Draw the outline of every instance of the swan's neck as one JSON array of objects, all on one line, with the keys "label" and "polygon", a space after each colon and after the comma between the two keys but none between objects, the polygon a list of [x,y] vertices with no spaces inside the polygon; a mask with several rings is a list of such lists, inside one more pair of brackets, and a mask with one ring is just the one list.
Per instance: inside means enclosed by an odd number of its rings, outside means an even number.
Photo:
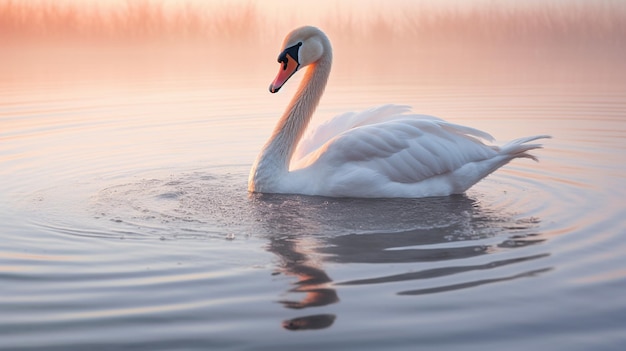
[{"label": "swan's neck", "polygon": [[301,138],[309,123],[320,100],[327,82],[330,71],[331,61],[329,55],[326,55],[316,63],[309,66],[297,91],[276,126],[271,137],[263,149],[262,154],[264,157],[274,159],[281,170],[286,171],[288,170],[290,160]]},{"label": "swan's neck", "polygon": [[[331,50],[329,44],[323,56],[315,63],[309,66],[297,91],[277,124],[269,141],[265,144],[252,169],[250,187],[255,183],[257,188],[264,182],[270,182],[277,176],[289,172],[289,164],[293,154],[321,98],[329,76],[332,59]],[[252,189],[252,191],[265,191],[261,189]]]}]

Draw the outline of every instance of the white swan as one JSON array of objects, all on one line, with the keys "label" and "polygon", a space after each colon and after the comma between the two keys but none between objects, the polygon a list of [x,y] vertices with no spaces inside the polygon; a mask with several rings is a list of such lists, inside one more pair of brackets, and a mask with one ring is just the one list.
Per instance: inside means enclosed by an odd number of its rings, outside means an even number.
[{"label": "white swan", "polygon": [[332,51],[328,37],[318,28],[307,26],[292,31],[283,42],[283,49],[278,58],[281,67],[277,76],[269,88],[272,93],[277,92],[288,79],[302,67],[309,66],[297,92],[276,126],[272,135],[259,154],[250,172],[248,186],[249,192],[299,194],[338,197],[411,197],[444,196],[461,193],[495,170],[517,157],[536,158],[526,152],[542,145],[526,143],[549,136],[536,136],[519,139],[500,147],[486,145],[478,139],[493,140],[489,134],[472,128],[449,123],[435,117],[411,114],[406,106],[387,105],[362,112],[340,115],[318,128],[308,140],[300,141],[323,93],[331,69]]}]

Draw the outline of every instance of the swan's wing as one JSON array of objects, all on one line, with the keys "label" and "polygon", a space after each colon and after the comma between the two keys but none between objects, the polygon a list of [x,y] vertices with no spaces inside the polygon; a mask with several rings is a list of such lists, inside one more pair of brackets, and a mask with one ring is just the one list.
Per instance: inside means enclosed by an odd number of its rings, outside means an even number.
[{"label": "swan's wing", "polygon": [[[294,161],[299,160],[320,147],[335,137],[349,130],[359,127],[372,124],[406,118],[409,111],[410,113],[410,106],[402,105],[387,104],[359,112],[351,112],[339,115],[323,123],[313,130],[309,130],[303,140],[299,143],[293,158]],[[424,119],[441,120],[436,117],[421,115],[420,118]]]},{"label": "swan's wing", "polygon": [[300,166],[323,167],[327,169],[336,169],[353,164],[359,169],[373,171],[393,182],[408,183],[418,182],[434,176],[455,171],[466,164],[491,158],[498,154],[498,148],[486,145],[478,139],[493,140],[490,135],[481,131],[432,118],[425,119],[420,116],[404,115],[403,119],[398,119],[382,123],[368,124],[346,131],[328,141],[305,158]]}]

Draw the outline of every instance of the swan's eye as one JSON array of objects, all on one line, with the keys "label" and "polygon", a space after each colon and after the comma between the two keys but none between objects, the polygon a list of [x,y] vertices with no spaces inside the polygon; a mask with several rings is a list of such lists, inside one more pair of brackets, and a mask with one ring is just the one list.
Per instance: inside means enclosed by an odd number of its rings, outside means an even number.
[{"label": "swan's eye", "polygon": [[279,59],[279,63],[282,63],[283,65],[282,69],[285,70],[286,70],[288,66],[288,62],[289,60],[286,56],[281,59]]}]

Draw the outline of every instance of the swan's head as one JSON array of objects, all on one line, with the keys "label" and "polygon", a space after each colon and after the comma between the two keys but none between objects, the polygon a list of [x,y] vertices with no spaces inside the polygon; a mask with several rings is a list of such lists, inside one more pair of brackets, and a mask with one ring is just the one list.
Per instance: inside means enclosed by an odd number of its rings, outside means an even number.
[{"label": "swan's head", "polygon": [[316,27],[307,26],[296,29],[288,34],[283,43],[281,52],[278,57],[278,61],[281,65],[278,73],[276,77],[269,87],[270,92],[275,93],[280,89],[291,76],[301,68],[316,62],[323,56],[325,46],[329,45],[328,40],[323,32]]}]

